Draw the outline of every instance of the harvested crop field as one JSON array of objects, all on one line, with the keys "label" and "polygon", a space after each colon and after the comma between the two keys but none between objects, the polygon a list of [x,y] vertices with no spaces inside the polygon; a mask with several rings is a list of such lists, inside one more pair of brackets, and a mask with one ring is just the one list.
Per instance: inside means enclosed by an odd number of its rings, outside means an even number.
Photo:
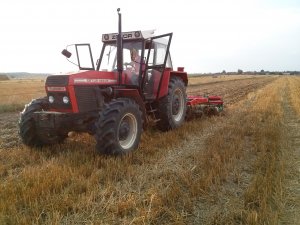
[{"label": "harvested crop field", "polygon": [[[76,134],[68,138],[65,143],[41,149],[30,149],[21,143],[17,134],[18,113],[9,108],[0,112],[0,224],[279,224],[299,224],[300,198],[299,186],[300,154],[300,77],[290,76],[235,76],[225,79],[221,77],[203,80],[193,77],[187,90],[189,94],[223,95],[225,104],[225,112],[219,117],[204,117],[187,122],[179,129],[163,133],[153,127],[143,133],[139,149],[124,157],[108,157],[96,155],[94,147],[95,143],[94,138],[86,134]],[[1,99],[0,107],[9,105],[10,99]],[[22,104],[25,99],[33,96],[22,96],[19,102],[14,99],[14,104]],[[35,83],[35,90],[41,91],[44,83]],[[5,80],[7,86],[19,85]],[[30,85],[25,85],[30,90]]]}]

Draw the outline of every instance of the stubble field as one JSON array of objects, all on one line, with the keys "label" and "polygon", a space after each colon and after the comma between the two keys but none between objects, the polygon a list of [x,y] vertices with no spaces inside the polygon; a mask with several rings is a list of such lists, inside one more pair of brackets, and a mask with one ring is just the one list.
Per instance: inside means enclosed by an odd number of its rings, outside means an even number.
[{"label": "stubble field", "polygon": [[[78,134],[67,139],[65,143],[41,149],[31,149],[21,144],[17,134],[18,108],[33,97],[43,96],[43,81],[32,81],[27,83],[14,81],[0,81],[0,129],[0,224],[279,224],[299,224],[300,194],[299,188],[300,154],[300,77],[286,76],[222,76],[217,78],[212,77],[191,78],[187,92],[191,94],[213,94],[224,96],[225,110],[223,116],[196,119],[185,123],[181,128],[163,133],[152,127],[143,133],[139,149],[124,157],[106,157],[97,155],[94,150],[95,140],[87,134]],[[16,94],[17,89],[21,95],[13,99],[10,94]],[[15,103],[15,108],[9,106]]]}]

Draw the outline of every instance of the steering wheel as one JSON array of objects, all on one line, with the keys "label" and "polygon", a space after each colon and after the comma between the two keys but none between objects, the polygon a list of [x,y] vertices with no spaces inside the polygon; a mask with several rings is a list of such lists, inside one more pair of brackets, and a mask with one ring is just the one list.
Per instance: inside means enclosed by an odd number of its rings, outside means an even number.
[{"label": "steering wheel", "polygon": [[132,65],[130,64],[132,63],[124,63],[123,66],[124,70],[133,70],[134,69]]}]

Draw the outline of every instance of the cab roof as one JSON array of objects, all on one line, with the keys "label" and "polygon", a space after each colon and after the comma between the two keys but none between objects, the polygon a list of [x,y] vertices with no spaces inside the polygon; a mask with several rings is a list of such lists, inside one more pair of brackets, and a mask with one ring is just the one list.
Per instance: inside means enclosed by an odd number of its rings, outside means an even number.
[{"label": "cab roof", "polygon": [[[149,39],[152,37],[154,37],[154,31],[156,30],[147,30],[145,31],[138,31],[122,32],[122,33],[123,40],[134,40]],[[105,42],[109,42],[116,41],[118,33],[110,33],[106,34],[103,34],[102,37],[102,41]]]}]

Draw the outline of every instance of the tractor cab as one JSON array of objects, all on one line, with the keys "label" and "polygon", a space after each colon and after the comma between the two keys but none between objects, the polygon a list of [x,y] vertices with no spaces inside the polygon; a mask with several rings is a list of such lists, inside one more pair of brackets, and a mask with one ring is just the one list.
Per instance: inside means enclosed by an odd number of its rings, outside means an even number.
[{"label": "tractor cab", "polygon": [[[122,45],[123,67],[123,71],[121,85],[133,85],[141,87],[145,86],[150,80],[154,78],[152,75],[157,76],[154,80],[160,80],[163,71],[165,67],[172,69],[172,64],[169,49],[172,34],[168,34],[157,37],[154,37],[154,30],[148,31],[135,31],[122,33],[123,44]],[[97,66],[97,70],[104,71],[117,71],[117,51],[116,38],[117,34],[103,34],[102,39],[103,43],[104,43],[99,62]]]},{"label": "tractor cab", "polygon": [[[72,45],[73,50],[77,54],[73,54],[66,49],[61,53],[69,59],[72,55],[77,57],[74,64],[78,65],[80,71],[85,70],[97,71],[97,78],[104,80],[114,80],[117,85],[138,89],[145,99],[155,99],[158,95],[158,88],[161,84],[163,75],[165,69],[169,71],[173,70],[172,62],[169,51],[172,33],[158,36],[154,36],[154,30],[147,31],[140,31],[122,32],[121,60],[119,59],[117,37],[119,33],[113,33],[103,34],[102,37],[103,46],[99,58],[96,63],[96,69],[95,67],[90,45],[88,44],[78,44]],[[122,65],[121,77],[119,76],[120,68],[118,68],[118,64]]]}]

